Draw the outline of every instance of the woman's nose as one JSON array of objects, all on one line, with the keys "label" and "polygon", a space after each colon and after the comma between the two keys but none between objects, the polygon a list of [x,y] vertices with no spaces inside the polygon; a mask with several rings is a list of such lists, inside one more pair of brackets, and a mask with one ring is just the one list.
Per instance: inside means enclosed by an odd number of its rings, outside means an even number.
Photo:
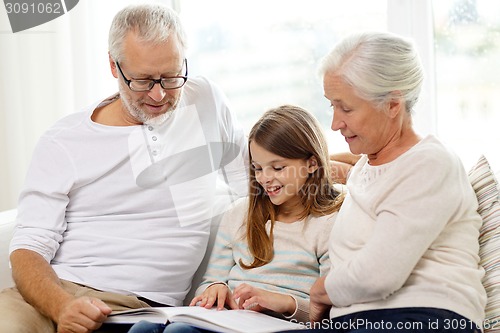
[{"label": "woman's nose", "polygon": [[340,113],[339,112],[335,112],[335,110],[334,109],[331,125],[331,129],[334,131],[340,130],[346,126],[344,121],[342,118]]}]

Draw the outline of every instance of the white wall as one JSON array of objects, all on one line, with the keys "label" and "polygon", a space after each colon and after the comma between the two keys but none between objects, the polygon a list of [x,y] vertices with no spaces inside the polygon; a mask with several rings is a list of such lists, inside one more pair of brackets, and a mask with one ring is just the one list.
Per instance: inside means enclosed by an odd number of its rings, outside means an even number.
[{"label": "white wall", "polygon": [[110,23],[115,13],[121,8],[129,3],[142,2],[130,0],[82,0],[68,13],[50,22],[23,32],[12,33],[6,12],[0,5],[0,158],[0,211],[16,207],[17,200],[35,144],[40,135],[58,119],[65,115],[76,111],[102,97],[112,94],[116,89],[116,82],[110,73],[107,54],[107,37]]}]

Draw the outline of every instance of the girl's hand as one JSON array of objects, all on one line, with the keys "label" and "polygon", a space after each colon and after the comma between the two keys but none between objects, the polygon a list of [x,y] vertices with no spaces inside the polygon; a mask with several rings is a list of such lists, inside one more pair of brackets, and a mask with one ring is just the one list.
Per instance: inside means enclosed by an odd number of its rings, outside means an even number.
[{"label": "girl's hand", "polygon": [[194,297],[189,306],[195,306],[199,302],[198,306],[204,307],[208,309],[212,308],[215,302],[217,302],[217,310],[223,310],[226,304],[232,309],[238,309],[238,306],[234,300],[231,292],[226,284],[220,283],[216,283],[208,287],[201,295]]},{"label": "girl's hand", "polygon": [[250,309],[259,312],[269,310],[283,314],[293,314],[296,310],[296,303],[294,298],[289,295],[272,292],[257,288],[247,284],[242,284],[235,288],[233,295],[234,299],[239,299],[238,304],[241,309]]}]

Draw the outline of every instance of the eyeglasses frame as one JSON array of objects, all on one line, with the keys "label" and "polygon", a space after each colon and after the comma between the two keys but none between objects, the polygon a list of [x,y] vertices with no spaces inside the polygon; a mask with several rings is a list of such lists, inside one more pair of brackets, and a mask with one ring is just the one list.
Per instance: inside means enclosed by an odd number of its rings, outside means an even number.
[{"label": "eyeglasses frame", "polygon": [[[185,85],[187,81],[188,77],[188,71],[187,58],[184,58],[183,65],[184,65],[186,69],[185,71],[185,75],[180,75],[168,77],[162,77],[159,79],[143,79],[139,80],[131,79],[127,79],[122,70],[120,66],[118,61],[115,60],[115,63],[122,77],[127,85],[129,89],[135,92],[142,92],[151,91],[151,90],[156,84],[160,84],[161,88],[167,90],[173,90],[178,89]],[[166,79],[176,79],[174,78],[179,78],[183,79],[183,83],[179,87],[173,88],[168,88],[163,86],[162,81]],[[136,90],[131,88],[130,84],[134,81],[149,81],[152,83],[149,89],[143,90]]]}]

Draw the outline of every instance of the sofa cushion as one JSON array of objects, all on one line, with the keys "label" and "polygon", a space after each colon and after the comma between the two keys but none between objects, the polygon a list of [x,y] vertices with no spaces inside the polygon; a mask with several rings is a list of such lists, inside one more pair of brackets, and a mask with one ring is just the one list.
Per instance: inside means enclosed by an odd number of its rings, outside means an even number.
[{"label": "sofa cushion", "polygon": [[485,313],[484,332],[499,331],[495,328],[500,321],[500,228],[498,228],[500,224],[499,184],[488,162],[484,156],[481,156],[476,165],[469,171],[469,179],[476,193],[478,201],[478,211],[482,218],[483,222],[480,232],[479,242],[480,244],[480,264],[485,268],[485,275],[483,279],[483,284],[486,290],[487,296],[487,302]]}]

